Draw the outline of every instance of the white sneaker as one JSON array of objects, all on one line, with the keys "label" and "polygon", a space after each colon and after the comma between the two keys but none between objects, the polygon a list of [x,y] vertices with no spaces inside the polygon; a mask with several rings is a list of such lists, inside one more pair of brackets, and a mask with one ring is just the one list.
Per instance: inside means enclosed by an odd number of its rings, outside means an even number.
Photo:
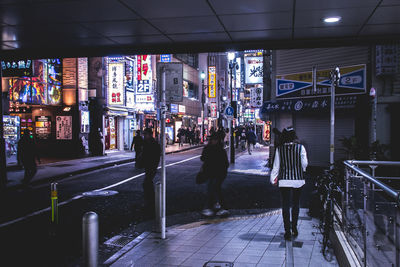
[{"label": "white sneaker", "polygon": [[218,216],[228,216],[230,214],[228,210],[223,209],[219,210],[216,214]]},{"label": "white sneaker", "polygon": [[206,216],[207,217],[213,216],[214,214],[213,210],[209,209],[205,209],[202,211],[202,215]]}]

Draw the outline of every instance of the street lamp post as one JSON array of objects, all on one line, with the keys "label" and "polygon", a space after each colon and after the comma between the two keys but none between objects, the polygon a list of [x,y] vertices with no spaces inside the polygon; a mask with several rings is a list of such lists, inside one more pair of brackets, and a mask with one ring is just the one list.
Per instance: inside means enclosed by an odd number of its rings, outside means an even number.
[{"label": "street lamp post", "polygon": [[204,80],[206,76],[204,72],[201,73],[202,87],[202,94],[201,98],[202,108],[202,119],[201,132],[202,136],[201,137],[201,141],[205,142],[204,141],[205,129],[204,121],[205,115],[204,117],[205,107],[204,109],[205,101],[205,94],[204,92],[205,88],[204,84]]},{"label": "street lamp post", "polygon": [[[233,98],[233,86],[232,82],[233,78],[233,70],[234,70],[236,66],[236,62],[234,61],[235,57],[235,53],[231,52],[232,53],[228,53],[229,66],[230,72],[230,106],[232,106]],[[233,123],[233,119],[229,121],[230,137],[230,163],[235,163],[235,157],[234,138]]]}]

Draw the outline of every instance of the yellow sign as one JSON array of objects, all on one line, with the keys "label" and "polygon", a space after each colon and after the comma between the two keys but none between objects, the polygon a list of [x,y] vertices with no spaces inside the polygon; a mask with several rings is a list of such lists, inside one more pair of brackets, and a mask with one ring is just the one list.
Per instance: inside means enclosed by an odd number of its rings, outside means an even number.
[{"label": "yellow sign", "polygon": [[211,98],[215,98],[216,96],[216,67],[214,66],[210,66],[209,68],[208,66],[209,82],[209,88],[208,97]]}]

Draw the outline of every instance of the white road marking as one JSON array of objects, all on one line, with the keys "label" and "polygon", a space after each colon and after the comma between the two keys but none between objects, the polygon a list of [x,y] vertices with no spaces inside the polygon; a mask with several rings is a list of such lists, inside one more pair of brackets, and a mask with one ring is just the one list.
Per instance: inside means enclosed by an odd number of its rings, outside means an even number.
[{"label": "white road marking", "polygon": [[[51,210],[49,206],[48,208],[42,209],[19,218],[0,224],[0,228],[8,226],[15,223],[20,222],[31,217],[42,214]],[[94,191],[101,191],[116,187],[122,184],[123,184],[140,177],[144,175],[145,174],[144,172],[139,174],[121,181],[111,185],[99,189],[91,190]],[[77,200],[85,197],[81,194],[62,202],[58,205],[59,207],[67,204],[75,200]],[[166,167],[168,167],[183,163],[200,157],[200,155],[199,155],[187,159],[172,163],[166,165]],[[160,170],[161,166],[157,168]],[[132,164],[130,163],[125,163],[128,164]]]}]

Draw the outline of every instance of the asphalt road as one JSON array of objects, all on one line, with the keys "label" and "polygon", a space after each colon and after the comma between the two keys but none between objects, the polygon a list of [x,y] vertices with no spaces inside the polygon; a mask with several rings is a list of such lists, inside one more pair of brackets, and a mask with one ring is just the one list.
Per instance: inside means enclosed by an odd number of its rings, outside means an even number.
[{"label": "asphalt road", "polygon": [[[81,224],[84,213],[88,211],[94,211],[99,215],[100,229],[100,244],[123,231],[133,237],[141,232],[135,232],[137,225],[147,220],[143,215],[143,192],[142,187],[143,175],[109,189],[119,193],[108,197],[81,197],[66,204],[59,208],[59,223],[57,227],[53,227],[50,223],[50,211],[45,211],[35,216],[25,217],[25,216],[49,207],[50,203],[50,185],[46,184],[37,186],[26,190],[15,190],[2,192],[0,196],[0,225],[13,220],[24,219],[9,225],[0,227],[0,266],[76,266],[80,264],[82,249],[82,228]],[[199,157],[202,149],[197,149],[166,156],[166,165],[194,157],[190,160],[167,167],[167,215],[182,214],[192,214],[193,218],[175,216],[174,224],[198,219],[206,201],[205,194],[205,185],[195,185],[195,176],[201,165]],[[222,188],[228,209],[234,210],[279,208],[280,204],[278,189],[268,184],[268,177],[255,176],[229,173]],[[86,192],[102,188],[122,181],[130,177],[136,176],[144,172],[135,168],[133,162],[76,176],[59,181],[58,187],[60,204]],[[117,249],[101,246],[101,261],[114,253]],[[160,180],[160,172],[155,178]]]}]

